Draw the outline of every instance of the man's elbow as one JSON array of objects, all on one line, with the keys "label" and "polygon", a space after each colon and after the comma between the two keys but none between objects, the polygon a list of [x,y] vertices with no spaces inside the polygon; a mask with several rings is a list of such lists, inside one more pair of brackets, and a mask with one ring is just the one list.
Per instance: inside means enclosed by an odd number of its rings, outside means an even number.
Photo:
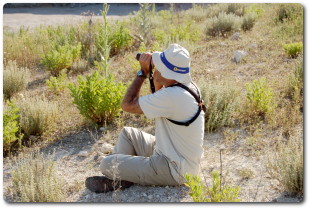
[{"label": "man's elbow", "polygon": [[125,102],[124,101],[121,103],[121,107],[123,111],[128,112],[128,107],[129,105]]},{"label": "man's elbow", "polygon": [[124,101],[126,102],[123,101],[121,105],[122,110],[126,112],[139,114],[143,114],[143,112],[140,107],[138,103],[138,101],[128,102]]}]

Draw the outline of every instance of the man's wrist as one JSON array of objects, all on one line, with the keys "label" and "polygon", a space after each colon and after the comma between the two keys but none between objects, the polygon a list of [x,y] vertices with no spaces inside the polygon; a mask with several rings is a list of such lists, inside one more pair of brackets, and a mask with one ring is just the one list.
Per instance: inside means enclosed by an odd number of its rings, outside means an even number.
[{"label": "man's wrist", "polygon": [[148,78],[147,77],[144,71],[142,69],[138,71],[136,75],[138,76],[136,77],[140,77],[146,79],[144,78]]}]

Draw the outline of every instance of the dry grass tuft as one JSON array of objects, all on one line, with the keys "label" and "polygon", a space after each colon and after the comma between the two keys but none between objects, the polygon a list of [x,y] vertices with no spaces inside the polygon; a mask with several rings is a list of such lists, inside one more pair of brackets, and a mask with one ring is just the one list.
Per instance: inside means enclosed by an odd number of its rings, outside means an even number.
[{"label": "dry grass tuft", "polygon": [[26,136],[35,135],[41,135],[46,132],[54,126],[56,122],[57,118],[59,118],[59,107],[57,102],[49,101],[44,97],[27,97],[22,103],[18,104],[20,111],[20,125],[22,130]]},{"label": "dry grass tuft", "polygon": [[205,84],[200,84],[202,97],[206,106],[207,111],[205,117],[206,124],[205,125],[205,129],[209,132],[213,131],[225,126],[229,126],[233,124],[233,114],[235,113],[237,106],[237,96],[239,93],[237,88],[232,87],[228,84],[221,84],[223,85],[215,84]]},{"label": "dry grass tuft", "polygon": [[279,181],[280,184],[283,188],[285,192],[296,195],[303,195],[303,176],[304,178],[303,169],[303,141],[302,137],[292,137],[286,142],[279,143],[279,144],[273,155],[271,155],[267,164],[267,170],[270,176],[275,179]]},{"label": "dry grass tuft", "polygon": [[18,159],[16,159],[16,168],[12,172],[12,177],[13,185],[11,189],[11,193],[14,199],[18,202],[59,202],[63,201],[66,193],[66,184],[63,178],[57,174],[55,162],[52,155],[45,157],[43,153],[36,152],[22,156]]},{"label": "dry grass tuft", "polygon": [[27,85],[30,80],[31,73],[30,73],[29,69],[25,68],[19,68],[17,65],[16,61],[12,61],[10,60],[5,67],[3,74],[3,90],[4,96],[6,99],[10,99],[14,94],[25,89]]}]

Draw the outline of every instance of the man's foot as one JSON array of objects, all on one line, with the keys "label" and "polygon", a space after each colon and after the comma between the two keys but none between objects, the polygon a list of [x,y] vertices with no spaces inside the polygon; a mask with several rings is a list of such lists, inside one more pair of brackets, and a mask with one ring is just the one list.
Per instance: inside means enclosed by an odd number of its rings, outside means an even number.
[{"label": "man's foot", "polygon": [[90,191],[98,193],[104,193],[119,189],[124,189],[129,187],[133,185],[133,183],[128,181],[114,181],[104,176],[95,176],[91,177],[88,177],[85,182],[86,188],[88,188]]}]

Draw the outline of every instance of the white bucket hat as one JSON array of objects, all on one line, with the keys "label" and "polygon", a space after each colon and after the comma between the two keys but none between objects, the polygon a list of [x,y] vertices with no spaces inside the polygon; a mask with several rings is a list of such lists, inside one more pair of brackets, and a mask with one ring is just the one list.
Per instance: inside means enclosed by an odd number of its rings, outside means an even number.
[{"label": "white bucket hat", "polygon": [[192,80],[190,74],[190,56],[188,51],[183,47],[177,44],[171,44],[165,51],[161,52],[156,51],[152,55],[152,59],[154,64],[156,68],[161,74],[164,78],[168,79],[175,80],[180,83],[187,84],[191,82]]}]

